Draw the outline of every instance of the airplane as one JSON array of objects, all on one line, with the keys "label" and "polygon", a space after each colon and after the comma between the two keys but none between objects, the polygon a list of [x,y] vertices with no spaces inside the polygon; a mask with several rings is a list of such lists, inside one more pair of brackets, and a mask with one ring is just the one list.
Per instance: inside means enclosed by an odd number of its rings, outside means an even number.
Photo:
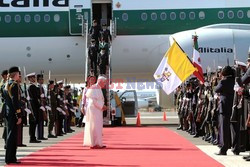
[{"label": "airplane", "polygon": [[[153,74],[171,43],[169,39],[170,35],[183,31],[195,29],[205,26],[222,23],[228,23],[244,24],[248,27],[250,20],[250,0],[194,0],[190,1],[186,0],[91,0],[0,0],[0,70],[8,69],[11,65],[18,65],[22,70],[24,66],[27,72],[37,72],[44,71],[45,77],[48,77],[49,69],[51,72],[51,78],[60,80],[65,78],[73,83],[82,83],[85,77],[86,53],[88,37],[86,29],[90,27],[93,19],[97,20],[99,24],[106,23],[110,27],[113,36],[111,57],[112,63],[112,78],[116,79],[133,80],[139,78],[153,78]],[[216,33],[217,29],[207,29],[195,32],[199,35],[200,45],[203,48],[221,48],[232,49],[232,47],[223,42],[228,39],[227,34],[230,33],[222,30],[220,34]],[[241,60],[245,60],[248,46],[241,47],[240,39],[236,45],[236,49]],[[187,45],[183,42],[181,37],[176,39],[191,56],[191,36],[189,33],[189,40]],[[218,46],[208,42],[201,42],[205,39],[206,30],[208,30],[212,38],[217,41]],[[219,60],[216,62],[224,62],[224,57],[221,52],[217,54]],[[235,38],[245,38],[244,35],[250,29],[246,29],[239,37],[235,32]],[[207,56],[214,55],[212,52],[204,54]],[[231,51],[228,55],[232,55]]]}]

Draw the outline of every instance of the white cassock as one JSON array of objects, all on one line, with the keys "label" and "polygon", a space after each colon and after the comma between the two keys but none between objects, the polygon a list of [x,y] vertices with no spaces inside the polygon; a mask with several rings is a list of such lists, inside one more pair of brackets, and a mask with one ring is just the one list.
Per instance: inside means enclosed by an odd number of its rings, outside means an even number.
[{"label": "white cassock", "polygon": [[95,84],[88,89],[86,95],[88,102],[86,112],[85,118],[86,117],[85,123],[84,136],[84,141],[83,145],[92,147],[94,146],[98,146],[102,147],[103,146],[102,139],[103,119],[103,111],[102,109],[104,105],[104,99],[101,87],[96,84]]}]

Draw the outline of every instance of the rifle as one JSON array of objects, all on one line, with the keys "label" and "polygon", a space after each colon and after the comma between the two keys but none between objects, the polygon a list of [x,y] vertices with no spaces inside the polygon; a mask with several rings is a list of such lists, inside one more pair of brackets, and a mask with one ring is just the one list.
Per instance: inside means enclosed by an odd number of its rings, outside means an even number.
[{"label": "rifle", "polygon": [[[239,104],[240,103],[241,103],[242,99],[240,101],[239,103],[239,95],[238,95],[237,91],[235,91],[234,96],[234,104],[232,110],[232,114],[230,118],[230,122],[238,122]],[[236,62],[237,62],[236,56],[236,52],[235,45],[234,46],[234,65],[236,69],[236,73],[235,73],[236,75],[235,80],[235,84],[237,84],[237,78],[240,77],[241,70],[240,69]],[[241,95],[240,99],[241,98],[243,98],[242,97]]]},{"label": "rifle", "polygon": [[32,106],[30,102],[30,98],[28,89],[27,88],[27,83],[26,85],[27,81],[26,75],[26,71],[25,67],[23,67],[24,71],[24,91],[25,97],[27,101],[26,106],[25,107],[29,109],[31,112],[31,113],[34,123],[36,120],[33,110]]}]

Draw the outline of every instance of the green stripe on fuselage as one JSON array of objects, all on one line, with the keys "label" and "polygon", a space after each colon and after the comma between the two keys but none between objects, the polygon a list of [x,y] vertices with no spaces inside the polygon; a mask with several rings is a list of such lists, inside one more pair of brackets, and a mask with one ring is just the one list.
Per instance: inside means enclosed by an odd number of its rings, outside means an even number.
[{"label": "green stripe on fuselage", "polygon": [[[250,10],[249,6],[248,8],[234,8],[212,9],[190,9],[158,10],[118,10],[114,11],[114,17],[117,21],[117,35],[150,35],[167,34],[171,34],[182,31],[186,30],[195,29],[204,26],[213,24],[226,23],[235,23],[250,24]],[[224,14],[224,18],[219,20],[218,16],[218,12],[223,10]],[[167,16],[167,20],[161,20],[160,16],[162,12],[165,12]],[[142,12],[147,14],[147,21],[142,21],[141,17]],[[171,21],[170,17],[170,13],[176,12],[176,19]],[[182,11],[186,14],[186,18],[182,21],[179,16]],[[128,21],[124,21],[122,18],[123,13],[128,13]],[[234,18],[228,18],[228,11],[234,11]],[[189,19],[189,13],[194,11],[195,15],[195,19]],[[243,18],[238,18],[237,13],[242,10],[244,14]],[[151,18],[152,13],[157,13],[157,18],[154,22]],[[200,20],[199,16],[200,12],[205,12],[205,18]]]},{"label": "green stripe on fuselage", "polygon": [[[54,11],[50,11],[46,12],[45,11],[41,12],[0,12],[0,37],[40,37],[61,36],[71,36],[69,32],[69,12],[67,11],[60,11],[58,12]],[[73,15],[71,15],[72,27],[71,29],[76,30],[81,30],[81,28],[78,23],[79,21],[76,17],[75,12],[71,11]],[[88,16],[89,22],[90,24],[90,9],[86,9],[82,10],[82,14],[84,14],[84,12],[88,12]],[[21,21],[17,23],[14,18],[18,15],[21,16]],[[30,22],[25,22],[25,16],[30,16],[31,19]],[[40,16],[40,20],[39,22],[35,22],[35,15]],[[11,21],[8,23],[6,23],[6,16],[11,17]],[[50,18],[49,22],[45,22],[45,15],[50,17]],[[59,19],[60,18],[58,22],[55,21],[54,17],[58,17],[56,18],[57,20],[59,15]]]}]

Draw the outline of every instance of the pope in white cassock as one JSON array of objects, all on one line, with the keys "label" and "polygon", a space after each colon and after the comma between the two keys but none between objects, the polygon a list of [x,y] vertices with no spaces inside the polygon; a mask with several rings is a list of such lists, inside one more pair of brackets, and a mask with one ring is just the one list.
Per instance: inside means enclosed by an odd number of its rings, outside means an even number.
[{"label": "pope in white cassock", "polygon": [[106,110],[106,106],[104,104],[104,99],[103,95],[102,88],[105,88],[106,82],[106,78],[102,76],[98,78],[97,83],[93,85],[87,90],[86,97],[88,101],[87,107],[85,113],[85,122],[84,137],[84,141],[83,146],[88,146],[93,149],[103,148],[107,147],[103,145],[102,140],[103,119],[103,111]]}]

